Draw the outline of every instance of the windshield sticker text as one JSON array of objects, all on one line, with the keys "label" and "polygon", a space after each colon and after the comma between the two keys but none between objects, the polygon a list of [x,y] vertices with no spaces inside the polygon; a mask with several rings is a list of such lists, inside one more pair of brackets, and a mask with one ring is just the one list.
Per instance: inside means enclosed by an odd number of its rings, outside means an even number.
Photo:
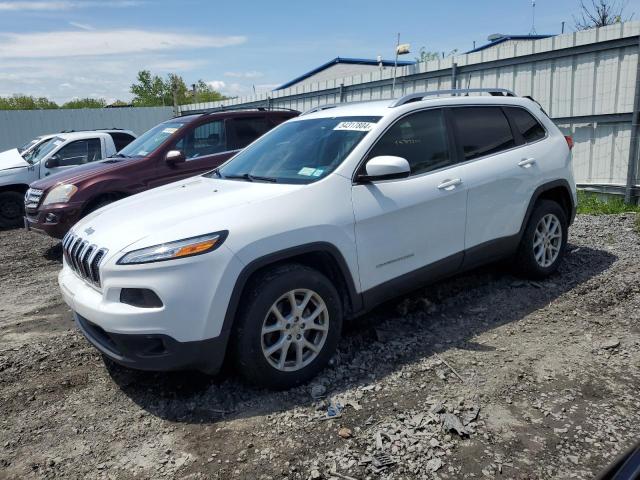
[{"label": "windshield sticker text", "polygon": [[373,128],[374,124],[370,122],[348,121],[343,122],[339,122],[334,128],[334,130],[360,131],[365,132],[369,131]]}]

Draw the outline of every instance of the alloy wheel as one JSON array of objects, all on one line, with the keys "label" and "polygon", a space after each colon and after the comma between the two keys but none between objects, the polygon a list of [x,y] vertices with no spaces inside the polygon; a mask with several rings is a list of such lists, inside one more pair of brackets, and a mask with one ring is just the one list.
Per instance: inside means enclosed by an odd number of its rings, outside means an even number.
[{"label": "alloy wheel", "polygon": [[264,319],[261,332],[261,339],[262,351],[269,364],[280,371],[296,371],[305,367],[315,360],[322,350],[328,334],[329,324],[329,313],[326,305],[320,295],[310,289],[295,289],[284,294],[273,303]]},{"label": "alloy wheel", "polygon": [[559,255],[562,244],[562,227],[560,221],[556,215],[550,213],[543,216],[537,224],[533,240],[533,249],[534,257],[538,265],[546,269],[555,262]]}]

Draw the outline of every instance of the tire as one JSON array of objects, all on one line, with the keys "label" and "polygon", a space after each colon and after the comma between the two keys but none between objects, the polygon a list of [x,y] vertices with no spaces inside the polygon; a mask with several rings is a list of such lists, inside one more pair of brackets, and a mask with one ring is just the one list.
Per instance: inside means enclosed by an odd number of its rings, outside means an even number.
[{"label": "tire", "polygon": [[[314,269],[298,264],[287,264],[272,268],[253,280],[240,301],[242,306],[236,321],[233,350],[237,369],[242,376],[251,383],[273,389],[286,389],[307,382],[326,366],[336,349],[341,334],[342,320],[341,299],[336,289],[328,278]],[[298,309],[307,300],[305,309],[298,312],[298,319],[293,310],[290,295],[291,291]],[[280,321],[273,312],[273,307],[281,314]],[[309,320],[315,311],[317,318]]]},{"label": "tire", "polygon": [[23,225],[24,205],[24,194],[13,191],[6,191],[4,192],[0,192],[0,228],[11,228],[18,227]]},{"label": "tire", "polygon": [[[535,279],[543,279],[556,271],[565,253],[568,234],[568,221],[564,209],[557,203],[551,200],[539,200],[535,206],[523,235],[515,259],[515,265],[519,273],[527,277]],[[548,228],[550,232],[546,233]]]}]

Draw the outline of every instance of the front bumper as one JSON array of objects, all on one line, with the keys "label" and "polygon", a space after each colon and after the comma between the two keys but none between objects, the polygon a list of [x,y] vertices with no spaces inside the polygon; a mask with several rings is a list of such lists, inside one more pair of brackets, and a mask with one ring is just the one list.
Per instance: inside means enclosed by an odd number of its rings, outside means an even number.
[{"label": "front bumper", "polygon": [[226,338],[220,337],[200,341],[186,342],[180,342],[167,335],[157,334],[119,334],[107,332],[103,329],[80,315],[74,312],[75,323],[88,341],[103,354],[115,362],[126,367],[141,370],[160,371],[187,370],[191,369],[198,370],[211,374],[218,372],[223,362],[226,348]]},{"label": "front bumper", "polygon": [[40,208],[37,210],[31,210],[27,209],[24,219],[25,229],[31,230],[48,235],[55,238],[61,239],[69,230],[81,217],[81,206],[68,205],[45,208]]}]

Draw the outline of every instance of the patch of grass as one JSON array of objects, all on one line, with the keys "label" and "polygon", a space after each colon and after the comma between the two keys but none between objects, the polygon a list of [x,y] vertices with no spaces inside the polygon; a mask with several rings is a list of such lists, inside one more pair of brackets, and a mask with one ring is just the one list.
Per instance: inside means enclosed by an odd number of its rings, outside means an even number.
[{"label": "patch of grass", "polygon": [[[607,201],[601,200],[594,194],[582,191],[578,191],[578,203],[577,212],[581,214],[599,215],[610,214],[619,214],[629,212],[633,212],[640,213],[640,206],[626,204],[623,198],[618,196],[611,196]],[[640,216],[636,221],[636,227],[640,230]]]}]

